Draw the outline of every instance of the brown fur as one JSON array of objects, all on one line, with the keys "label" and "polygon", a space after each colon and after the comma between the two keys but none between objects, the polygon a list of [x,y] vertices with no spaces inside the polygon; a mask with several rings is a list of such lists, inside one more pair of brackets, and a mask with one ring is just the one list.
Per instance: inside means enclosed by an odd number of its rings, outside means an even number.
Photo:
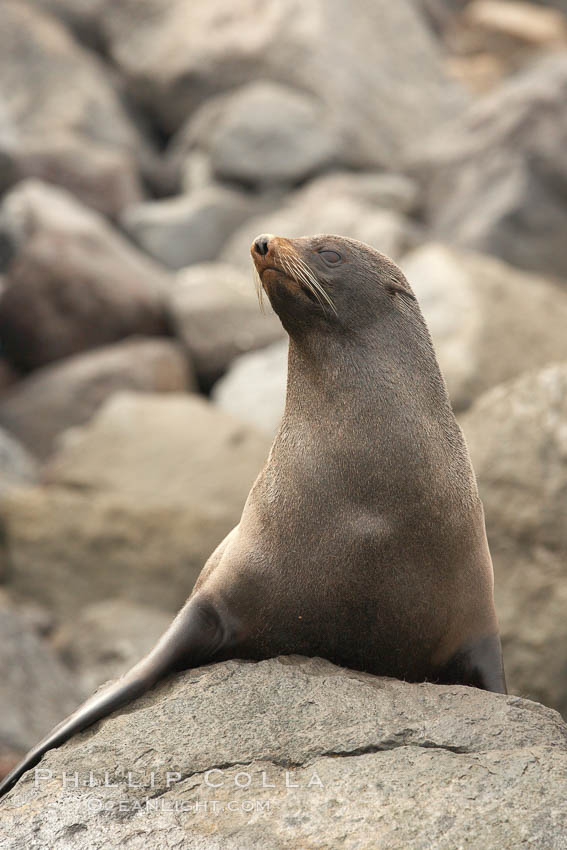
[{"label": "brown fur", "polygon": [[[240,521],[207,562],[188,601],[152,652],[110,688],[90,699],[32,750],[0,787],[3,794],[48,750],[144,691],[170,671],[232,657],[259,659],[281,654],[321,655],[341,665],[414,681],[454,682],[505,691],[494,603],[492,566],[486,540],[482,507],[462,434],[454,417],[422,315],[404,275],[390,260],[361,242],[325,235],[291,240],[273,237],[251,250],[263,287],[290,337],[286,412],[265,466],[251,490]],[[340,262],[330,267],[320,250],[338,251]]]},{"label": "brown fur", "polygon": [[[246,625],[236,653],[258,659],[283,652],[324,656],[343,665],[413,680],[434,679],[460,646],[497,632],[492,592],[492,567],[485,536],[482,507],[463,437],[453,414],[421,312],[402,273],[390,260],[362,243],[327,235],[293,240],[272,239],[267,257],[254,256],[266,291],[290,337],[288,387],[285,413],[266,465],[252,489],[238,527],[215,568],[204,572],[194,591],[221,598],[229,610],[240,612]],[[335,305],[336,315],[306,295],[304,288],[279,271],[282,257],[297,253],[316,275]],[[316,252],[319,247],[336,248],[344,260],[337,268],[327,268]]]}]

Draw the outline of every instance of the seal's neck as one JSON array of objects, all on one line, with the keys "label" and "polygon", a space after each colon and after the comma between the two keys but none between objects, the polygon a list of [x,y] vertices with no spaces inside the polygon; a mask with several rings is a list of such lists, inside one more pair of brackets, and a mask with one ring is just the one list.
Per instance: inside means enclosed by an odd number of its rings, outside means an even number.
[{"label": "seal's neck", "polygon": [[[385,475],[396,491],[408,493],[408,498],[422,499],[425,492],[430,500],[460,502],[477,510],[478,496],[468,454],[461,431],[453,414],[425,323],[418,312],[410,316],[396,314],[384,318],[380,325],[352,335],[345,333],[319,333],[290,338],[286,407],[281,427],[273,445],[271,457],[277,459],[277,473],[300,466],[302,479],[307,475],[302,459],[309,456],[312,468],[316,458],[322,464],[328,479],[332,469],[353,493],[357,486],[364,493],[379,493],[382,504],[387,498],[378,482]],[[413,327],[403,326],[410,320]]]},{"label": "seal's neck", "polygon": [[[430,420],[454,432],[456,425],[427,329],[419,313],[409,316],[393,312],[381,318],[379,327],[369,327],[355,334],[323,332],[290,337],[285,419],[290,423],[298,418],[315,426],[318,421],[328,428],[337,417],[345,424],[351,421],[353,429],[383,427],[389,422],[391,428],[398,428],[403,419],[405,432],[421,428]],[[413,416],[407,416],[410,408]]]},{"label": "seal's neck", "polygon": [[[482,519],[474,477],[463,437],[452,411],[426,327],[417,309],[413,315],[388,315],[376,326],[350,333],[331,329],[290,337],[286,409],[257,489],[268,488],[270,501],[281,489],[281,481],[287,476],[303,489],[312,485],[321,504],[326,492],[336,495],[342,491],[346,499],[357,498],[371,505],[379,502],[379,511],[394,513],[405,510],[408,504],[420,503],[424,512],[426,500],[436,517],[441,504],[458,504]],[[382,483],[385,479],[389,484],[385,491]]]}]

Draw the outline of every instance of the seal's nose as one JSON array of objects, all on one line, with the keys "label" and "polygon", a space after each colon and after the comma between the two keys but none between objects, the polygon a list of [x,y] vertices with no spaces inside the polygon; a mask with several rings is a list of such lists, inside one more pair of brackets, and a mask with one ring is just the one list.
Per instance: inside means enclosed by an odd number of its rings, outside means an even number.
[{"label": "seal's nose", "polygon": [[262,234],[255,239],[253,244],[255,252],[261,256],[265,256],[268,252],[269,248],[269,242],[271,238],[271,234]]}]

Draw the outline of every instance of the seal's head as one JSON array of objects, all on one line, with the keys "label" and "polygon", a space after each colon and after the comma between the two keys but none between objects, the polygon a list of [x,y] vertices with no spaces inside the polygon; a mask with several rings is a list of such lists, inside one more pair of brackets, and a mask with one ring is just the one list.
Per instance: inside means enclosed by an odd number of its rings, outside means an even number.
[{"label": "seal's head", "polygon": [[359,329],[375,323],[384,312],[400,307],[404,309],[415,299],[407,281],[398,267],[385,256],[362,242],[335,235],[320,235],[290,239],[262,233],[251,244],[251,253],[261,284],[259,292],[266,291],[274,309],[291,336],[306,328],[314,329],[338,324],[344,328]]}]

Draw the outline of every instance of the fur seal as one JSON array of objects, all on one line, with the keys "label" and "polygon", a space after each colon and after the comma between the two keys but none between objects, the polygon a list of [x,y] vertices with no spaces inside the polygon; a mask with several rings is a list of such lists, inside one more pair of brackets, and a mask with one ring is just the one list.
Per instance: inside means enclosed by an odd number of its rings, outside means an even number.
[{"label": "fur seal", "polygon": [[413,293],[399,268],[386,257],[358,241],[329,235],[289,239],[262,234],[250,248],[258,274],[260,299],[265,291],[289,336],[289,370],[285,413],[265,466],[251,489],[240,522],[210,556],[188,600],[153,650],[120,679],[89,699],[36,746],[0,785],[3,794],[49,750],[144,692],[170,672],[235,657],[257,660],[283,654],[320,655],[342,666],[407,680],[463,684],[506,693],[494,600],[492,565],[486,538],[483,511],[463,436],[452,412],[427,328]]}]

